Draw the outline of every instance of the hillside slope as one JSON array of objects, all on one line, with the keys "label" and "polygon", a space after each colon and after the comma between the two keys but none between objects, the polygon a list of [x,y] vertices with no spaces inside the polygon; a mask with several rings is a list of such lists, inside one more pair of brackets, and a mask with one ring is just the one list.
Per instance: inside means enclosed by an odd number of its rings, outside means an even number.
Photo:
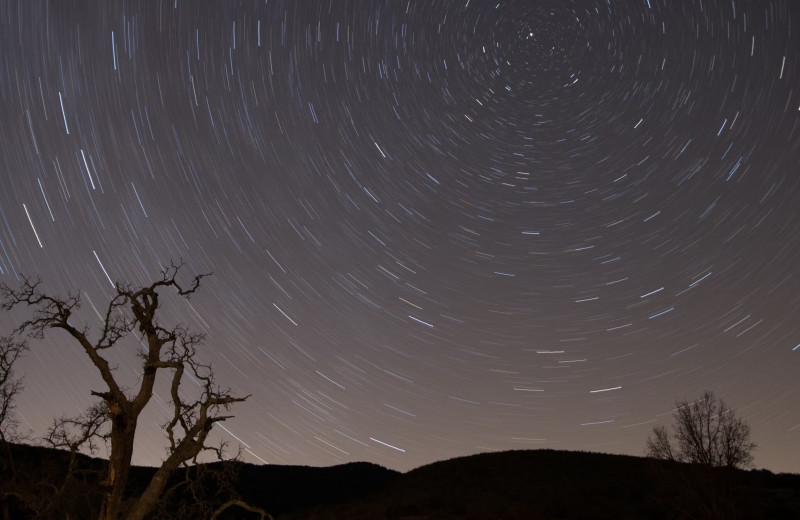
[{"label": "hillside slope", "polygon": [[458,520],[495,518],[500,519],[662,519],[687,518],[800,519],[800,475],[775,475],[767,471],[725,471],[680,464],[673,464],[637,457],[593,453],[538,450],[481,454],[439,462],[410,471],[391,482],[380,495],[345,505],[323,508],[281,517],[294,520],[309,519],[422,519]]},{"label": "hillside slope", "polygon": [[[657,461],[638,457],[579,452],[537,450],[478,454],[434,463],[403,474],[369,463],[353,463],[324,468],[246,464],[239,462],[215,463],[190,470],[193,480],[180,473],[172,481],[174,492],[162,503],[157,518],[201,518],[201,512],[228,499],[232,490],[247,502],[270,512],[277,520],[346,519],[394,520],[563,519],[753,519],[800,519],[800,475],[772,473],[768,471],[730,471]],[[19,445],[12,448],[16,470],[13,474],[0,474],[0,489],[50,502],[51,508],[44,518],[90,518],[95,515],[100,496],[100,484],[104,460],[80,456],[77,477],[54,495],[67,468],[68,454],[54,450]],[[129,489],[133,497],[146,485],[154,468],[133,468]],[[31,511],[15,498],[5,502],[11,519],[31,518]],[[256,518],[239,510],[229,510],[222,518]],[[192,490],[186,482],[198,483]]]}]

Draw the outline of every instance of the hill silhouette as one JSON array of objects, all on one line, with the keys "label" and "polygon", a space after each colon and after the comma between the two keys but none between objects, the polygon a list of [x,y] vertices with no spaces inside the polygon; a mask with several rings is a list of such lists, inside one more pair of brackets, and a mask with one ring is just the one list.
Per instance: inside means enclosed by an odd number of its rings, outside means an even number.
[{"label": "hill silhouette", "polygon": [[329,519],[379,518],[412,520],[435,519],[609,519],[738,518],[755,519],[800,518],[800,475],[774,474],[766,470],[752,471],[714,469],[629,456],[547,450],[488,453],[442,461],[413,470],[395,479],[381,494],[355,503],[304,512],[286,517],[294,519],[324,518]]},{"label": "hill silhouette", "polygon": [[[195,489],[180,485],[187,478],[185,473],[176,476],[171,484],[174,490],[157,513],[159,518],[195,518],[199,501],[220,499],[229,485],[242,499],[271,513],[276,519],[297,520],[326,519],[458,520],[476,519],[675,519],[688,518],[800,519],[800,474],[774,474],[765,470],[730,470],[667,462],[630,456],[546,450],[478,454],[434,463],[402,474],[370,463],[352,463],[326,468],[268,465],[260,466],[234,461],[201,466]],[[55,489],[41,483],[58,484],[67,470],[70,454],[50,449],[12,444],[16,475],[0,475],[0,489],[29,494],[38,486],[45,491]],[[51,518],[90,518],[99,501],[103,460],[81,456],[77,460],[75,477],[58,499]],[[141,492],[154,468],[133,468],[129,493]],[[6,503],[11,519],[31,518],[33,513],[14,497]],[[259,518],[255,514],[231,508],[219,518]]]}]

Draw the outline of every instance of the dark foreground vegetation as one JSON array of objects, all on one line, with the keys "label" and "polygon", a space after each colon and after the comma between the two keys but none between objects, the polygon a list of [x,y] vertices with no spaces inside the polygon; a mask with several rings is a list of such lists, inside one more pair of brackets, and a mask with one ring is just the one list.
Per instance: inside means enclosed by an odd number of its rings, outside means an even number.
[{"label": "dark foreground vegetation", "polygon": [[[198,466],[175,474],[152,518],[205,518],[232,496],[269,512],[275,519],[393,519],[402,520],[445,519],[684,519],[800,519],[800,475],[712,468],[636,457],[577,452],[542,450],[482,454],[434,463],[403,474],[368,463],[353,463],[327,468],[284,466],[259,466],[231,461]],[[95,518],[101,502],[105,461],[78,456],[69,481],[63,481],[70,458],[67,452],[23,445],[10,445],[15,469],[12,481],[7,474],[0,475],[0,486],[6,498],[0,517],[19,519],[34,518],[36,510],[47,504],[45,518]],[[155,468],[132,467],[128,498],[142,492]],[[260,518],[257,514],[233,506],[222,513],[219,518]]]}]

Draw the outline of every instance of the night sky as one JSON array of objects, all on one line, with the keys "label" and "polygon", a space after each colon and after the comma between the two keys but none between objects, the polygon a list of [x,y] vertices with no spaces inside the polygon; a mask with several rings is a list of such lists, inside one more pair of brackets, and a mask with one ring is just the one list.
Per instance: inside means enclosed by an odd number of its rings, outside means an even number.
[{"label": "night sky", "polygon": [[[0,281],[16,287],[22,274],[41,277],[48,292],[81,291],[83,322],[96,327],[116,280],[149,285],[163,264],[184,259],[183,278],[213,270],[192,300],[166,298],[161,320],[208,333],[203,359],[213,363],[219,381],[250,397],[218,431],[251,462],[323,465],[366,459],[402,471],[439,459],[492,450],[548,448],[641,454],[652,426],[669,422],[674,402],[712,389],[752,425],[757,467],[800,473],[800,2],[793,0],[587,0],[65,1],[1,0],[0,22]],[[25,426],[40,436],[54,415],[80,413],[103,386],[83,352],[55,330],[19,364],[27,383],[18,405]],[[141,420],[135,463],[156,464],[164,454],[168,395],[162,387]],[[114,356],[120,379],[136,384],[137,343],[134,338]],[[0,332],[7,333],[29,312],[0,314]]]}]

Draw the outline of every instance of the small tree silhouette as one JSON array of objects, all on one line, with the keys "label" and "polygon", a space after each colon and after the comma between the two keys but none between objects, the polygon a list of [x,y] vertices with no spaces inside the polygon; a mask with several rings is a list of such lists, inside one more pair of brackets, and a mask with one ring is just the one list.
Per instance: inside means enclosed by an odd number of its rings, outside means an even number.
[{"label": "small tree silhouette", "polygon": [[23,388],[23,380],[15,376],[14,366],[21,355],[28,349],[24,342],[16,341],[10,337],[1,337],[0,342],[0,443],[19,441],[22,436],[18,430],[19,422],[16,413],[16,398]]},{"label": "small tree silhouette", "polygon": [[[108,304],[99,331],[92,334],[89,327],[77,328],[70,319],[80,304],[80,294],[60,298],[39,291],[40,280],[25,279],[18,290],[0,284],[0,309],[10,310],[16,307],[30,307],[34,309],[33,317],[23,322],[13,333],[17,336],[25,334],[34,338],[42,338],[48,329],[60,329],[79,344],[105,383],[105,391],[90,391],[100,399],[78,418],[63,418],[55,420],[44,440],[52,446],[67,448],[73,453],[80,449],[95,450],[97,440],[110,442],[109,460],[99,518],[103,520],[116,520],[123,514],[127,520],[141,520],[153,511],[171,475],[181,466],[194,461],[203,450],[212,450],[222,459],[222,446],[212,448],[205,443],[214,424],[233,417],[224,413],[232,404],[244,401],[248,397],[238,397],[216,384],[211,367],[198,361],[196,348],[205,339],[202,334],[191,333],[181,324],[166,329],[155,316],[160,307],[159,290],[170,289],[187,298],[197,291],[204,274],[198,275],[186,286],[175,279],[183,264],[172,264],[161,271],[161,277],[148,286],[135,288],[128,284],[115,283],[115,295]],[[163,425],[169,444],[168,455],[152,477],[144,492],[130,504],[123,505],[139,416],[152,398],[158,372],[168,373],[171,402],[171,418]],[[106,356],[124,337],[135,331],[145,349],[139,353],[141,364],[137,390],[132,393],[123,388]],[[186,372],[201,386],[199,398],[187,398],[180,388]],[[21,387],[11,384],[11,398]],[[8,341],[8,345],[25,345]]]},{"label": "small tree silhouette", "polygon": [[16,398],[23,388],[23,381],[15,375],[14,366],[19,358],[28,349],[24,342],[15,341],[9,337],[1,337],[0,342],[0,478],[0,482],[4,482],[0,489],[0,515],[5,519],[10,517],[10,506],[9,501],[16,497],[16,494],[6,489],[6,484],[14,479],[16,471],[14,465],[10,443],[21,441],[25,437],[19,430],[19,421],[16,414]]},{"label": "small tree silhouette", "polygon": [[738,417],[721,399],[716,400],[712,391],[705,391],[699,400],[692,402],[684,400],[676,402],[676,409],[673,415],[674,422],[671,433],[664,425],[656,426],[646,442],[646,455],[658,459],[696,463],[714,467],[742,468],[749,467],[754,459],[752,453],[758,445],[750,439],[750,428],[746,421]]}]

